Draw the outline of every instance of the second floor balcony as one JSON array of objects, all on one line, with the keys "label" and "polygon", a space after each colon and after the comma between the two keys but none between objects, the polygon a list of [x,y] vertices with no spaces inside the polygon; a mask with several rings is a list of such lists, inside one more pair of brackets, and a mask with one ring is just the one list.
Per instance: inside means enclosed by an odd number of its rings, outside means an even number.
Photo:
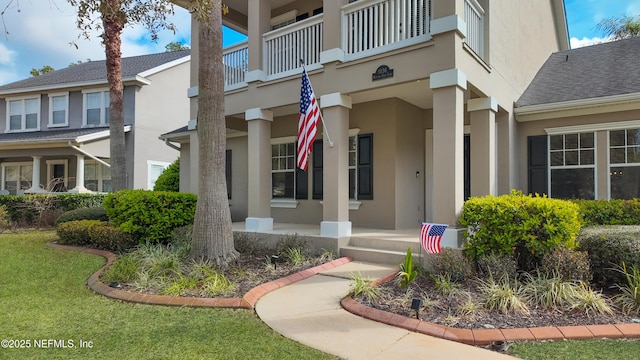
[{"label": "second floor balcony", "polygon": [[[339,60],[345,62],[351,61],[425,42],[431,39],[431,0],[360,0],[341,7],[341,44]],[[263,54],[261,66],[265,82],[299,73],[303,63],[310,70],[321,67],[322,52],[328,49],[323,49],[324,24],[323,13],[262,34],[262,50]],[[249,50],[247,41],[224,49],[223,60],[225,67],[225,90],[232,90],[246,86],[245,75],[249,70]],[[476,0],[465,0],[463,19],[467,25],[466,43],[480,58],[484,58],[484,10]]]}]

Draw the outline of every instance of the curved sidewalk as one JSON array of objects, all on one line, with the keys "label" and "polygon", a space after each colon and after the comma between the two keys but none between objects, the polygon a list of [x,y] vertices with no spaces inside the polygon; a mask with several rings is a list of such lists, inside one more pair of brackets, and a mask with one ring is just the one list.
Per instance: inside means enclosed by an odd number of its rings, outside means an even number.
[{"label": "curved sidewalk", "polygon": [[303,344],[346,359],[389,359],[412,358],[447,359],[457,358],[472,359],[509,359],[509,356],[464,344],[403,329],[360,317],[342,309],[341,300],[349,291],[352,273],[360,273],[364,278],[379,279],[397,271],[397,267],[365,263],[354,261],[335,268],[323,271],[311,277],[266,294],[257,301],[255,309],[259,317],[269,326],[285,336]]}]

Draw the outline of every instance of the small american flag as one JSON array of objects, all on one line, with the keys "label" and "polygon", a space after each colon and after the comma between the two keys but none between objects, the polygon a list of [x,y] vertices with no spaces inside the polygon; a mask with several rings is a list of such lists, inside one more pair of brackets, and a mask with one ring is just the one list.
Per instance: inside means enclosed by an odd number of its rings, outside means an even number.
[{"label": "small american flag", "polygon": [[317,131],[317,127],[320,116],[320,110],[315,96],[305,69],[303,69],[301,92],[298,132],[297,166],[305,172],[308,166],[309,155],[316,137]]},{"label": "small american flag", "polygon": [[428,254],[434,254],[442,252],[440,246],[443,234],[449,225],[426,223],[422,223],[421,232],[421,244],[422,246]]}]

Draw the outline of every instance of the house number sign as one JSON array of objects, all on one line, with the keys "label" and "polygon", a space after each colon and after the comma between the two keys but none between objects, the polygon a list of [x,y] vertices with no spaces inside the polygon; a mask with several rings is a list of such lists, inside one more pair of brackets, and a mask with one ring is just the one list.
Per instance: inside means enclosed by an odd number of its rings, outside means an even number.
[{"label": "house number sign", "polygon": [[377,68],[377,69],[372,75],[372,81],[374,81],[392,77],[394,76],[394,70],[389,68],[387,65],[382,65]]}]

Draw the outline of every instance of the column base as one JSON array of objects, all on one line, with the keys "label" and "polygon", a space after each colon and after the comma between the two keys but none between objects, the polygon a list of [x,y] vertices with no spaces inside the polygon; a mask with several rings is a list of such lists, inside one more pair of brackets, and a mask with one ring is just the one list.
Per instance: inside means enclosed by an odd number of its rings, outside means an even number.
[{"label": "column base", "polygon": [[250,217],[245,219],[245,231],[255,231],[257,232],[262,231],[269,231],[273,230],[273,218],[258,218]]},{"label": "column base", "polygon": [[77,187],[66,191],[69,193],[79,194],[86,193],[92,193],[94,192],[84,187]]},{"label": "column base", "polygon": [[337,238],[351,236],[352,225],[350,221],[337,222],[331,221],[322,221],[320,225],[321,227],[320,232],[320,236]]},{"label": "column base", "polygon": [[447,228],[444,233],[441,242],[441,248],[448,248],[461,249],[463,246],[465,241],[464,234],[464,228]]}]

